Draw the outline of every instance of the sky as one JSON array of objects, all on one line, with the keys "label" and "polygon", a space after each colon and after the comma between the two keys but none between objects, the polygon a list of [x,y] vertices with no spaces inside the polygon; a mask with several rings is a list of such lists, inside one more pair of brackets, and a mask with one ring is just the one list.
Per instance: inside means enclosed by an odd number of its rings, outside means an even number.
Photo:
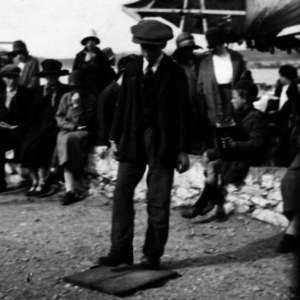
[{"label": "sky", "polygon": [[[1,0],[0,21],[0,42],[11,42],[21,39],[26,43],[30,53],[36,56],[48,58],[71,58],[82,49],[80,42],[81,40],[91,28],[95,29],[101,41],[100,48],[111,46],[116,53],[125,52],[139,52],[139,46],[131,42],[131,38],[130,27],[137,23],[137,21],[123,12],[121,8],[123,4],[134,2],[129,0]],[[175,48],[174,40],[169,43],[169,50]],[[203,44],[203,37],[198,36],[196,40]],[[179,29],[173,26],[175,36],[179,33]]]}]

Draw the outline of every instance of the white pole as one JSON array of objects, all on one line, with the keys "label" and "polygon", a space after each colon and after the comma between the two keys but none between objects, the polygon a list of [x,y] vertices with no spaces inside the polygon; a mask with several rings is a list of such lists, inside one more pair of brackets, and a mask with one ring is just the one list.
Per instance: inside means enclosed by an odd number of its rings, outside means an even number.
[{"label": "white pole", "polygon": [[[180,24],[180,28],[181,32],[183,32],[186,19],[186,15],[184,14],[183,13]],[[188,1],[190,0],[184,0],[183,9],[187,9],[188,5]]]},{"label": "white pole", "polygon": [[[204,16],[202,12],[202,18],[203,32],[204,34],[208,29],[207,20],[205,16]],[[203,13],[204,10],[205,12],[205,0],[200,0],[200,8]]]}]

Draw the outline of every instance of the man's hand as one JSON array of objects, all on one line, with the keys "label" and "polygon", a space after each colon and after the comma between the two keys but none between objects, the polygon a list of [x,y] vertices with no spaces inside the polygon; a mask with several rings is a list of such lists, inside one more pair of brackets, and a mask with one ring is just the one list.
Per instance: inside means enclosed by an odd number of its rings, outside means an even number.
[{"label": "man's hand", "polygon": [[235,148],[236,146],[236,142],[232,139],[230,138],[228,141],[228,143],[231,148]]},{"label": "man's hand", "polygon": [[181,151],[178,157],[176,170],[180,173],[180,174],[185,172],[189,169],[190,163],[190,161],[187,153],[182,151]]},{"label": "man's hand", "polygon": [[103,159],[107,156],[108,152],[108,148],[109,150],[108,146],[98,146],[94,148],[94,152],[102,159]]},{"label": "man's hand", "polygon": [[80,131],[82,131],[86,130],[87,126],[79,126],[76,128]]},{"label": "man's hand", "polygon": [[116,159],[116,155],[118,150],[117,148],[117,144],[113,141],[110,141],[111,145],[110,149],[111,155],[114,159]]},{"label": "man's hand", "polygon": [[1,128],[9,130],[13,130],[19,127],[17,126],[19,125],[11,125],[7,123],[3,122],[1,122],[0,125]]}]

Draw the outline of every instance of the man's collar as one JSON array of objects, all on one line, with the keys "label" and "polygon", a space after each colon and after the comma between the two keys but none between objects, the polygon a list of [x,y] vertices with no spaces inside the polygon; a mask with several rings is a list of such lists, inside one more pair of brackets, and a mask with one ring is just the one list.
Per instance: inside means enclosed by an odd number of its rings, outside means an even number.
[{"label": "man's collar", "polygon": [[[164,56],[164,52],[162,52],[160,56],[155,62],[156,63],[152,63],[152,69],[154,73],[155,73],[160,65],[162,60]],[[147,58],[143,57],[143,71],[145,71],[149,64],[149,62],[145,59]]]}]

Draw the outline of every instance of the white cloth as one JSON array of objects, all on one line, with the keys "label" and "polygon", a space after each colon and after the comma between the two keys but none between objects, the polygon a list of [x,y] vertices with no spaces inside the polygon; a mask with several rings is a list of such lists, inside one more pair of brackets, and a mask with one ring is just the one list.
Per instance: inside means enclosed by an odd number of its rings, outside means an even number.
[{"label": "white cloth", "polygon": [[228,84],[232,82],[233,78],[233,67],[230,55],[228,54],[221,56],[213,55],[213,61],[214,69],[216,80],[218,84]]},{"label": "white cloth", "polygon": [[6,108],[8,108],[9,110],[11,102],[16,93],[16,89],[8,88],[7,86],[6,91],[6,100],[5,104]]},{"label": "white cloth", "polygon": [[20,75],[21,76],[25,67],[25,62],[20,62],[19,61],[18,66],[21,70]]},{"label": "white cloth", "polygon": [[284,105],[288,100],[287,89],[288,91],[289,85],[286,85],[282,87],[282,89],[279,102],[279,110],[281,110]]},{"label": "white cloth", "polygon": [[[153,73],[155,73],[160,65],[161,62],[163,58],[164,54],[162,53],[160,57],[155,61],[157,62],[150,64],[152,65],[151,70],[152,68]],[[149,72],[148,67],[149,63],[144,56],[143,63],[143,71],[144,75],[148,70]]]}]

